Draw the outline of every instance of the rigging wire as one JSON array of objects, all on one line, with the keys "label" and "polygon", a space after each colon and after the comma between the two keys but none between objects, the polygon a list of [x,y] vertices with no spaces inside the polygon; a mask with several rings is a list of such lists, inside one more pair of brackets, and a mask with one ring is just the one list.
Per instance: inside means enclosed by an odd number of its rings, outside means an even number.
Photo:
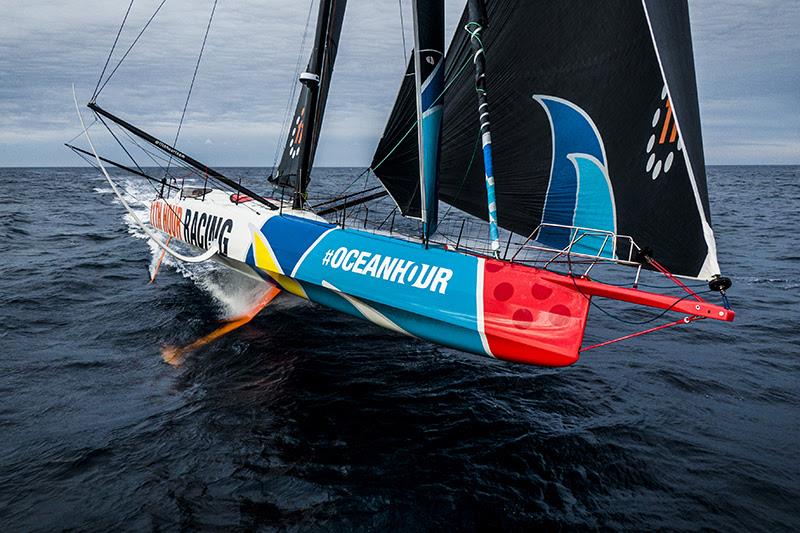
[{"label": "rigging wire", "polygon": [[405,33],[405,29],[403,9],[402,0],[398,0],[399,9],[400,15],[401,33],[403,46],[404,64],[404,69],[408,65],[407,48]]},{"label": "rigging wire", "polygon": [[[168,172],[165,166],[158,162],[158,158],[162,161],[167,161],[167,157],[147,149],[139,141],[123,128],[118,129],[138,148],[147,155],[150,159],[164,174],[164,178],[170,177],[174,178],[172,174]],[[179,160],[173,160],[181,169],[188,171],[188,173],[182,176],[183,179],[190,176],[200,179],[206,178],[198,170]],[[217,184],[221,190],[229,190],[226,185],[212,177],[208,177],[209,180]],[[254,207],[247,204],[239,204],[243,207],[257,214],[260,212]],[[148,182],[158,197],[159,193],[155,186],[152,182]],[[175,213],[171,204],[166,202],[169,209]],[[110,132],[110,127],[106,125]]]},{"label": "rigging wire", "polygon": [[643,325],[651,323],[661,318],[673,309],[676,305],[690,297],[697,297],[698,294],[703,294],[713,292],[712,290],[700,291],[697,293],[687,293],[682,297],[678,298],[667,308],[660,313],[646,320],[640,321],[633,321],[624,319],[608,311],[592,300],[591,296],[584,293],[578,285],[574,275],[572,273],[573,271],[571,258],[571,254],[567,252],[566,256],[569,267],[569,274],[575,288],[580,294],[588,300],[590,305],[611,318],[620,322],[630,325]]},{"label": "rigging wire", "polygon": [[[121,132],[138,148],[147,155],[150,160],[164,173],[164,177],[170,177],[174,178],[164,165],[158,161],[159,159],[163,162],[169,159],[165,156],[159,154],[161,153],[150,150],[144,146],[124,128],[118,127]],[[181,176],[184,178],[190,175],[193,175],[199,178],[203,177],[198,170],[179,160],[180,168],[187,170],[188,174]]]},{"label": "rigging wire", "polygon": [[[173,174],[168,171],[165,166],[158,162],[158,158],[162,161],[168,161],[167,157],[157,152],[150,150],[144,146],[131,134],[123,128],[118,127],[121,132],[137,147],[148,156],[159,169],[165,172],[165,177],[170,177],[174,178]],[[229,187],[212,176],[207,176],[203,174],[197,169],[191,166],[179,159],[173,159],[173,162],[180,168],[189,172],[180,177],[185,180],[186,177],[192,176],[198,179],[206,179],[216,184],[222,190],[234,192]],[[258,209],[248,204],[239,204],[255,213],[259,213]]]},{"label": "rigging wire", "polygon": [[[122,64],[150,25],[166,2],[166,0],[162,0],[141,30],[107,77],[103,79],[133,6],[134,0],[131,0],[100,75],[91,99],[93,103]],[[185,118],[191,96],[205,48],[218,1],[214,0],[211,12],[191,81],[176,134],[174,145],[177,144]],[[100,120],[118,144],[138,169],[143,171],[136,160],[114,132],[104,121],[95,115],[94,121],[87,127],[83,125],[83,131],[70,141],[74,140],[84,134],[91,145],[91,141],[88,137],[88,130]],[[166,168],[159,163],[152,152],[146,149],[123,129],[126,136],[140,149],[145,152],[148,156],[164,173],[163,179],[174,179],[170,171],[170,166],[173,161],[173,156],[169,153],[169,159],[155,155],[163,160],[167,160]],[[195,170],[183,165],[183,169],[189,169],[189,175],[201,175]],[[152,183],[151,184],[157,196],[163,196]],[[100,164],[100,168],[105,174],[105,170]],[[252,207],[248,206],[251,210],[255,211]]]},{"label": "rigging wire", "polygon": [[92,95],[91,102],[95,101],[101,83],[118,42],[132,7],[135,0],[131,0],[125,14],[105,63],[97,82],[97,83]]},{"label": "rigging wire", "polygon": [[[396,151],[405,140],[415,129],[418,125],[418,120],[414,120],[412,125],[378,164],[367,168],[354,178],[352,182],[339,192],[339,196],[343,195],[363,177],[369,173],[373,173],[378,168]],[[439,101],[453,84],[457,81],[470,63],[472,58],[472,53],[468,54],[464,63],[449,82],[445,86],[440,94],[433,103],[434,104]],[[473,159],[475,154],[473,152]]]},{"label": "rigging wire", "polygon": [[162,0],[156,9],[142,29],[118,62],[105,81],[95,93],[93,99],[94,99],[100,94],[122,64],[136,44],[152,22],[167,0]]},{"label": "rigging wire", "polygon": [[[144,173],[144,171],[132,155],[105,121],[100,118],[102,123],[122,149],[128,156],[140,172]],[[154,183],[149,180],[145,180],[153,189],[156,195],[156,198],[163,195],[156,187]],[[179,219],[181,218],[172,205],[167,201],[165,203],[169,210]],[[151,158],[163,172],[164,167],[158,164],[152,156]],[[162,179],[165,180],[169,177],[169,172],[166,171]],[[138,143],[134,143],[141,149],[144,150]],[[120,128],[123,132],[126,130]]]},{"label": "rigging wire", "polygon": [[98,117],[117,143],[125,153],[130,159],[140,172],[144,172],[143,170],[135,159],[113,131],[108,125],[102,117]]},{"label": "rigging wire", "polygon": [[[474,162],[478,147],[480,143],[482,136],[479,129],[478,133],[471,158],[468,164],[465,172],[460,183],[458,191],[454,197],[455,201],[459,198],[461,193],[462,193],[465,182],[471,171],[472,166]],[[444,222],[453,207],[453,203],[450,203],[445,213],[441,219],[440,224]]]},{"label": "rigging wire", "polygon": [[147,235],[152,240],[161,248],[175,258],[191,263],[197,263],[204,262],[210,259],[219,252],[219,246],[213,246],[204,253],[196,256],[185,256],[171,249],[160,240],[140,219],[120,192],[116,184],[102,164],[87,130],[77,102],[77,98],[73,85],[73,99],[76,111],[78,115],[84,135],[97,163],[102,171],[106,179],[120,202],[126,210],[132,217],[134,221]]},{"label": "rigging wire", "polygon": [[[133,135],[123,128],[117,126],[120,131],[136,146],[149,157],[150,160],[154,162],[159,169],[165,172],[165,177],[171,177],[171,175],[164,165],[163,165],[156,160],[167,161],[168,158],[143,146]],[[199,171],[182,162],[181,161],[182,168],[200,176]]]},{"label": "rigging wire", "polygon": [[[217,5],[218,0],[214,0],[211,13],[207,25],[202,43],[188,91],[177,130],[173,146],[177,147],[178,141],[189,103],[205,48]],[[170,155],[167,165],[167,172],[168,172],[173,159],[172,155]]]},{"label": "rigging wire", "polygon": [[[80,137],[83,136],[83,132],[81,132],[76,135],[67,141],[66,140],[66,144],[70,144]],[[88,130],[90,129],[99,121],[96,115],[93,121],[93,122],[89,124],[86,129]]]},{"label": "rigging wire", "polygon": [[353,179],[349,185],[348,185],[337,194],[337,196],[344,196],[351,187],[357,183],[360,179],[368,174],[373,169],[367,168],[359,174]]}]

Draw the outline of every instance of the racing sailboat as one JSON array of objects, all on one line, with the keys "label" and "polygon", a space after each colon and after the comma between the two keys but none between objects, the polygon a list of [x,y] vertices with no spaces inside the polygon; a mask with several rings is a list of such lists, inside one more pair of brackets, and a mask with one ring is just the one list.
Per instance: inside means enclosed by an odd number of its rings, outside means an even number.
[{"label": "racing sailboat", "polygon": [[[445,51],[444,0],[413,0],[415,48],[369,170],[381,185],[312,205],[308,192],[346,7],[345,0],[320,0],[313,48],[307,69],[299,75],[300,93],[279,164],[270,177],[273,194],[260,194],[98,105],[95,94],[87,106],[106,127],[119,129],[198,177],[191,187],[138,166],[119,163],[98,155],[84,125],[88,149],[70,146],[98,167],[117,191],[106,166],[115,167],[155,182],[155,197],[150,203],[149,224],[134,218],[165,253],[189,262],[214,261],[291,294],[374,323],[385,328],[465,351],[532,365],[563,366],[575,363],[583,351],[646,333],[703,319],[734,320],[726,295],[731,282],[720,274],[710,216],[687,2],[681,1],[634,0],[549,2],[524,0],[468,0],[450,47]],[[592,346],[583,346],[590,307],[603,298],[625,302],[681,315],[678,319]],[[405,221],[419,221],[414,233],[350,223],[347,213],[388,198]],[[640,289],[642,271],[665,278],[682,292],[679,296]],[[593,278],[601,265],[632,273],[629,284],[604,283]],[[721,306],[707,302],[684,279],[702,280],[723,297]],[[449,232],[439,212],[440,201],[462,214],[458,231]],[[466,222],[483,228],[485,239],[461,239]],[[180,242],[194,252],[180,252],[170,244]]]}]

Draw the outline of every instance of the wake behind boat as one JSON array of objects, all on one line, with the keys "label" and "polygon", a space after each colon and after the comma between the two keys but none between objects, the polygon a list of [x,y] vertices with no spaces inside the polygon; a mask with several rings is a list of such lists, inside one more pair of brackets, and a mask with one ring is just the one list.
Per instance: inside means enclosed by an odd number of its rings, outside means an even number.
[{"label": "wake behind boat", "polygon": [[[583,351],[668,327],[705,319],[733,321],[725,294],[731,282],[720,275],[709,211],[686,2],[578,2],[468,1],[458,31],[445,55],[443,1],[413,1],[415,46],[396,101],[369,171],[381,185],[313,203],[309,199],[312,168],[346,8],[344,0],[320,1],[314,45],[307,70],[299,75],[301,90],[279,166],[269,178],[273,193],[262,195],[98,105],[98,88],[87,106],[118,142],[126,137],[152,159],[168,163],[154,176],[126,149],[131,165],[100,157],[85,126],[88,149],[68,145],[98,167],[117,191],[106,166],[114,166],[155,184],[148,225],[131,214],[165,252],[186,261],[214,261],[298,297],[367,320],[388,329],[465,351],[533,365],[564,366],[574,363]],[[661,310],[654,320],[671,311],[683,317],[593,346],[582,346],[589,310],[600,297]],[[638,288],[643,271],[654,272],[685,292],[680,296],[654,293]],[[598,281],[589,276],[606,265],[633,268],[629,286]],[[723,305],[710,304],[677,277],[702,279],[722,295]],[[395,205],[380,222],[369,226],[369,206],[390,198]],[[448,226],[439,214],[439,200],[461,212],[460,224]],[[195,255],[178,252],[170,243],[183,242]],[[191,174],[190,185],[175,175],[174,167]],[[478,223],[484,238],[467,231]],[[404,219],[395,230],[395,214]]]}]

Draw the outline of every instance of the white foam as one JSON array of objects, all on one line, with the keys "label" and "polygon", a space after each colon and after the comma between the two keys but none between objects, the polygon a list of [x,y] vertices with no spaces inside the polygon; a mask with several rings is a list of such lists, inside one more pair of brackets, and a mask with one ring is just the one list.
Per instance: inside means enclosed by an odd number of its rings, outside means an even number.
[{"label": "white foam", "polygon": [[[269,287],[268,282],[259,282],[211,261],[198,264],[187,264],[176,260],[167,254],[162,261],[161,269],[170,268],[192,282],[199,288],[212,297],[220,318],[225,319],[241,316],[249,311],[263,296]],[[149,223],[149,199],[154,193],[148,184],[133,180],[127,180],[122,178],[118,182],[125,198],[141,221]],[[149,270],[152,275],[163,251],[143,232],[128,213],[124,213],[123,218],[129,233],[134,238],[146,240],[151,254]],[[180,243],[173,241],[170,245],[179,249],[183,247]],[[105,189],[95,188],[97,194],[107,194]]]}]

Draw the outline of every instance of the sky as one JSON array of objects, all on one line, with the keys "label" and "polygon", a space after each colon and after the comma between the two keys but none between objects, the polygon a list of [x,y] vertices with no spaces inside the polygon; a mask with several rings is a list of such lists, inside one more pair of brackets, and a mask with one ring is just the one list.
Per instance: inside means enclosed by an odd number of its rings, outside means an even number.
[{"label": "sky", "polygon": [[[800,164],[800,0],[689,0],[706,156],[708,164]],[[311,0],[219,0],[178,146],[213,166],[272,166],[283,138],[279,137],[298,65],[307,63],[316,11],[310,9]],[[72,97],[73,83],[81,104],[90,99],[129,0],[0,0],[3,23],[0,32],[0,166],[75,166],[83,163],[62,144],[80,132]],[[410,0],[350,0],[316,162],[316,166],[368,166],[396,95],[405,64],[399,9],[404,11],[406,41],[410,44]],[[102,106],[165,139],[173,139],[214,0],[167,0],[157,17],[97,99]],[[135,0],[112,67],[162,0]],[[465,1],[446,0],[448,35],[452,35]],[[308,16],[312,12],[312,29],[301,50]]]}]

